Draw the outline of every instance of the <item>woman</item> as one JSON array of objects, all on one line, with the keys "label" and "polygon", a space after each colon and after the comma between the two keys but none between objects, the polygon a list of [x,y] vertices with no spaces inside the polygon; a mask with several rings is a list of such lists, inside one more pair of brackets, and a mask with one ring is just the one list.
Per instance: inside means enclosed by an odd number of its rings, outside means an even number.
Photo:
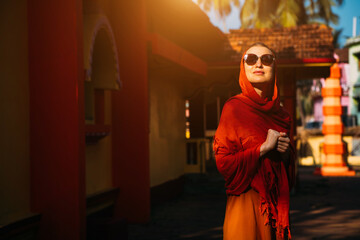
[{"label": "woman", "polygon": [[290,116],[280,105],[279,97],[276,84],[275,65],[275,57],[273,51],[263,43],[254,43],[242,56],[239,83],[243,93],[229,99],[224,106],[219,125],[214,138],[214,149],[218,170],[224,177],[226,182],[227,202],[223,231],[225,240],[280,239],[290,239],[289,222],[289,191],[294,178],[294,156],[289,137],[290,129]]}]

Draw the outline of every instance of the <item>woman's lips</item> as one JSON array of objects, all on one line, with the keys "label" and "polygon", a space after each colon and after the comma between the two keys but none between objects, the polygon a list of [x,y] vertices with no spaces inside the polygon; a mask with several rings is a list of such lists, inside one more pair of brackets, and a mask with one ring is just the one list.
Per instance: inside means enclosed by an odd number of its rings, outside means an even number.
[{"label": "woman's lips", "polygon": [[265,73],[262,71],[254,71],[253,74],[258,75],[263,75]]}]

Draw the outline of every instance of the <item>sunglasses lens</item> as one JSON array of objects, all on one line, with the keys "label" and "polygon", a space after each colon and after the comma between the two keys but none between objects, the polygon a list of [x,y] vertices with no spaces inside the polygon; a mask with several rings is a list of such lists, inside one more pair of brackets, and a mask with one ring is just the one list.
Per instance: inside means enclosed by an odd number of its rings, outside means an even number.
[{"label": "sunglasses lens", "polygon": [[264,65],[269,66],[274,62],[274,57],[270,54],[266,54],[261,56],[261,61]]},{"label": "sunglasses lens", "polygon": [[258,58],[258,56],[254,54],[247,54],[245,60],[245,62],[249,65],[253,65],[257,62]]},{"label": "sunglasses lens", "polygon": [[[270,66],[274,61],[275,60],[273,55],[269,54],[265,54],[260,57],[261,61],[262,64],[266,66]],[[249,54],[245,55],[245,59],[244,57],[246,63],[251,66],[255,64],[256,64],[257,60],[258,60],[258,56],[254,54]]]}]

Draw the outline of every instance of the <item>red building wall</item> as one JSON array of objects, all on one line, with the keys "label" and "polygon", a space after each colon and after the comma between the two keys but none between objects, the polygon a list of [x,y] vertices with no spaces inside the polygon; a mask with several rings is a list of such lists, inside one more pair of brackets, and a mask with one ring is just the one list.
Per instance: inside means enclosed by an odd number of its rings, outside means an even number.
[{"label": "red building wall", "polygon": [[144,222],[149,220],[150,212],[150,187],[149,164],[149,106],[148,89],[147,46],[146,12],[144,0],[136,1],[112,1],[108,9],[108,16],[113,29],[118,49],[120,76],[123,85],[121,90],[113,92],[112,97],[112,132],[113,144],[112,148],[113,160],[113,182],[115,187],[119,187],[120,191],[116,211],[116,215],[125,217],[130,222]]},{"label": "red building wall", "polygon": [[42,213],[42,219],[39,239],[85,239],[85,172],[84,149],[84,110],[83,77],[82,0],[47,1],[37,0],[30,0],[28,5],[29,77],[30,99],[30,148],[31,170],[31,211]]}]

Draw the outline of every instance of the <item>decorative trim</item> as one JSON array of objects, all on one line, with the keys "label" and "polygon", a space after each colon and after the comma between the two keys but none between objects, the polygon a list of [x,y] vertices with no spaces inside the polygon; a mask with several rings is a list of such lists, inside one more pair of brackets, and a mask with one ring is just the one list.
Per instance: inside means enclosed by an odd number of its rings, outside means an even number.
[{"label": "decorative trim", "polygon": [[323,106],[323,115],[325,116],[334,115],[338,115],[338,116],[342,115],[342,106]]},{"label": "decorative trim", "polygon": [[[92,72],[93,51],[97,34],[102,29],[104,29],[108,35],[109,38],[112,45],[112,49],[114,54],[114,58],[115,66],[114,64],[115,73],[115,77],[116,81],[120,88],[122,87],[122,83],[120,79],[119,67],[118,52],[116,44],[115,37],[113,32],[109,21],[106,16],[97,14],[92,14],[90,15],[84,15],[84,65],[86,74],[85,81],[90,81],[90,79]],[[90,42],[87,41],[90,39]]]},{"label": "decorative trim", "polygon": [[340,87],[333,87],[329,88],[322,88],[321,93],[323,98],[324,97],[329,97],[333,96],[336,97],[340,97],[342,94],[342,88]]},{"label": "decorative trim", "polygon": [[88,124],[86,125],[85,126],[85,130],[86,144],[89,145],[96,144],[98,141],[107,136],[110,135],[111,131],[111,127],[110,125],[94,124]]},{"label": "decorative trim", "polygon": [[344,152],[344,144],[342,143],[338,144],[324,144],[323,146],[323,150],[325,154],[344,154],[345,150]]},{"label": "decorative trim", "polygon": [[323,124],[322,127],[323,129],[322,130],[323,134],[342,134],[344,130],[343,124],[341,123],[342,124],[329,125]]},{"label": "decorative trim", "polygon": [[340,164],[324,164],[320,171],[322,176],[355,176],[356,174],[356,172],[342,163]]}]

